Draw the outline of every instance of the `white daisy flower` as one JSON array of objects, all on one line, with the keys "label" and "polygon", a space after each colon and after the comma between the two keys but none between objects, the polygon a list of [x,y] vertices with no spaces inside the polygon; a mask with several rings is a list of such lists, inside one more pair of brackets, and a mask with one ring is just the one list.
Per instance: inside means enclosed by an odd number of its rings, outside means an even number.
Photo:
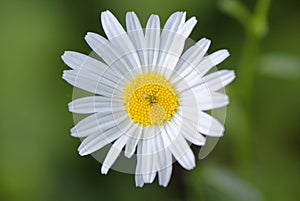
[{"label": "white daisy flower", "polygon": [[206,111],[226,106],[229,102],[228,96],[220,91],[234,79],[236,74],[231,70],[222,70],[207,74],[211,69],[229,56],[228,50],[220,50],[211,54],[206,54],[210,44],[210,40],[203,38],[183,52],[186,40],[197,22],[195,17],[186,20],[186,12],[177,12],[171,15],[161,31],[159,16],[151,15],[144,31],[134,11],[126,14],[126,32],[111,12],[106,11],[101,14],[102,25],[108,39],[94,33],[87,33],[85,39],[89,45],[104,61],[101,61],[78,52],[66,51],[62,56],[63,61],[73,70],[65,70],[62,77],[73,86],[95,94],[94,95],[77,99],[69,103],[69,110],[74,113],[91,115],[78,122],[71,130],[71,135],[83,139],[78,149],[80,156],[91,154],[107,145],[113,143],[102,164],[101,173],[106,174],[122,151],[127,158],[136,157],[135,176],[136,186],[142,187],[146,183],[152,183],[157,173],[159,185],[167,186],[171,177],[173,158],[185,169],[190,170],[195,167],[195,157],[189,145],[205,146],[206,136],[221,137],[224,132],[224,127],[220,122],[204,111]]}]

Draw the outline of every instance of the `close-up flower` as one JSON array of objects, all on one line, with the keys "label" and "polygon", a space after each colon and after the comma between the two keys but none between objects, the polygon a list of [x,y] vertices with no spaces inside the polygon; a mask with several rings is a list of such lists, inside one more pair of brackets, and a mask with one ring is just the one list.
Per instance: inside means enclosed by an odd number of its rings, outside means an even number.
[{"label": "close-up flower", "polygon": [[91,114],[80,121],[71,129],[71,135],[82,140],[78,150],[81,156],[92,154],[107,145],[112,144],[102,164],[101,173],[106,175],[122,151],[127,158],[136,157],[135,176],[136,186],[142,187],[146,183],[152,183],[157,175],[159,185],[166,187],[171,179],[173,158],[185,169],[190,170],[195,167],[195,156],[189,145],[205,146],[207,136],[218,138],[224,135],[224,125],[207,111],[223,107],[229,104],[229,98],[224,92],[223,88],[234,80],[235,75],[233,70],[211,70],[230,55],[225,49],[209,54],[207,52],[211,42],[204,37],[186,49],[186,42],[197,21],[195,17],[186,20],[186,12],[175,12],[168,19],[162,29],[161,28],[159,16],[154,14],[150,16],[145,29],[143,29],[136,14],[132,12],[126,13],[126,31],[110,11],[101,12],[101,23],[107,39],[98,34],[89,32],[84,36],[87,43],[99,58],[72,51],[66,51],[62,56],[63,61],[72,69],[63,71],[63,79],[74,86],[91,93],[91,96],[79,98],[69,103],[69,111],[78,114]]}]

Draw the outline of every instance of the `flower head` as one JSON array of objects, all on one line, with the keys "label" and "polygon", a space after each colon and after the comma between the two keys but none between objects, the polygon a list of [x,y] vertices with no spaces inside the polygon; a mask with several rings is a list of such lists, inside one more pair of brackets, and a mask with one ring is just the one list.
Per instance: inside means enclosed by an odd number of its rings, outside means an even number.
[{"label": "flower head", "polygon": [[106,11],[101,14],[102,25],[108,39],[94,33],[87,33],[85,39],[89,45],[103,61],[98,60],[89,56],[76,52],[66,51],[61,58],[73,70],[65,70],[62,78],[74,86],[92,93],[95,95],[76,99],[69,104],[69,110],[74,113],[85,114],[91,114],[76,124],[71,130],[71,135],[83,139],[78,149],[80,155],[88,155],[112,143],[110,148],[102,165],[101,172],[106,174],[123,150],[126,157],[130,158],[136,155],[135,178],[137,186],[142,186],[146,183],[152,183],[157,173],[160,186],[167,186],[172,172],[173,156],[183,168],[190,170],[195,167],[195,157],[188,143],[200,146],[205,145],[206,136],[221,137],[224,131],[224,126],[217,120],[205,111],[223,107],[229,103],[228,96],[220,91],[235,78],[234,72],[230,70],[224,70],[208,73],[212,68],[223,61],[229,54],[227,50],[220,50],[209,55],[205,55],[211,42],[205,38],[200,40],[184,52],[185,42],[197,22],[194,17],[186,20],[186,12],[176,12],[170,16],[162,30],[160,28],[160,21],[158,15],[151,15],[144,31],[135,13],[129,11],[126,16],[127,33],[110,11]]}]

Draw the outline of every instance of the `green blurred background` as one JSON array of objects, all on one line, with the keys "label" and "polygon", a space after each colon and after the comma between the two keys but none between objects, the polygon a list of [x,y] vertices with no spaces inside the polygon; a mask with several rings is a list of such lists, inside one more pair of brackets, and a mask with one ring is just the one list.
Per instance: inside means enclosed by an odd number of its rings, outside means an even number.
[{"label": "green blurred background", "polygon": [[[9,0],[0,0],[0,7],[0,136],[0,201],[30,200],[73,200],[145,200],[176,200],[225,200],[235,201],[254,200],[286,201],[300,200],[300,162],[299,158],[300,148],[300,116],[300,44],[299,7],[294,0],[277,1],[261,0],[234,1],[230,0],[217,1],[191,0],[91,0],[87,1],[73,0],[29,0],[25,1]],[[111,170],[106,177],[99,173],[100,164],[91,157],[80,157],[76,151],[80,141],[69,136],[69,130],[73,125],[72,114],[68,112],[67,103],[72,99],[72,87],[61,79],[62,71],[67,68],[61,60],[60,55],[66,50],[73,50],[89,54],[90,50],[83,38],[88,31],[103,33],[99,20],[100,11],[110,9],[124,25],[126,11],[136,11],[144,27],[151,13],[159,14],[163,24],[171,13],[178,10],[187,11],[188,17],[196,16],[199,22],[190,37],[195,40],[205,37],[212,39],[211,52],[223,48],[228,48],[232,56],[218,67],[236,69],[237,79],[227,90],[231,98],[231,103],[227,110],[226,133],[209,156],[203,160],[198,160],[196,169],[187,172],[176,164],[170,184],[167,188],[158,187],[157,181],[140,189],[135,187],[134,176],[121,173]]]}]

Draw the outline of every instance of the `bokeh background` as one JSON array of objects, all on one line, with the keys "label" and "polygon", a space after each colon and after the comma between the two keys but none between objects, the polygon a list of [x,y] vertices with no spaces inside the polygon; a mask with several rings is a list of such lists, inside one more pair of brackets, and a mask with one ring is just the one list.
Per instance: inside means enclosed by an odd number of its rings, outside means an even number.
[{"label": "bokeh background", "polygon": [[[0,169],[0,201],[28,201],[69,200],[75,201],[88,200],[157,200],[174,201],[178,200],[213,201],[243,201],[248,200],[293,201],[300,200],[300,162],[299,158],[300,150],[300,101],[300,28],[299,24],[300,8],[295,0],[276,1],[264,0],[210,0],[93,0],[83,1],[77,0],[0,0]],[[134,10],[144,26],[151,13],[159,14],[163,24],[171,13],[178,10],[187,11],[187,17],[196,16],[199,22],[190,37],[195,40],[205,37],[212,39],[211,52],[223,48],[228,48],[232,56],[218,67],[236,69],[237,79],[227,90],[231,98],[231,103],[227,110],[226,133],[209,156],[202,160],[197,160],[197,167],[191,171],[186,171],[176,164],[169,187],[163,188],[158,186],[157,181],[140,189],[135,187],[134,176],[112,170],[105,177],[99,173],[100,165],[93,157],[80,157],[76,151],[80,141],[69,136],[69,130],[73,125],[72,114],[67,111],[67,104],[72,98],[72,87],[61,79],[62,71],[67,68],[61,60],[60,55],[66,50],[73,50],[89,54],[90,50],[83,38],[88,31],[103,33],[99,20],[100,12],[107,9],[111,10],[125,26],[125,12]]]}]

